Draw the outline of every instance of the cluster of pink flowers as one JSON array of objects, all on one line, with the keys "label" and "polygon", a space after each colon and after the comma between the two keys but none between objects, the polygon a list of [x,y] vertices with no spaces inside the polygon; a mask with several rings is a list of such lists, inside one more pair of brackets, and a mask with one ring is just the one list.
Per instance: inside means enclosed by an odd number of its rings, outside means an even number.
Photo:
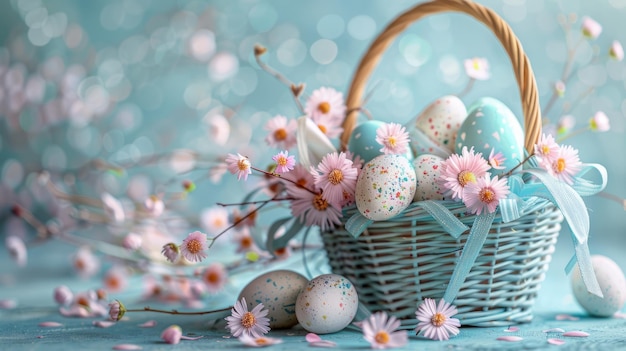
[{"label": "cluster of pink flowers", "polygon": [[537,158],[539,166],[558,179],[570,185],[573,184],[573,177],[580,171],[582,164],[578,156],[578,150],[568,145],[558,145],[552,136],[544,134],[535,146],[535,155]]}]

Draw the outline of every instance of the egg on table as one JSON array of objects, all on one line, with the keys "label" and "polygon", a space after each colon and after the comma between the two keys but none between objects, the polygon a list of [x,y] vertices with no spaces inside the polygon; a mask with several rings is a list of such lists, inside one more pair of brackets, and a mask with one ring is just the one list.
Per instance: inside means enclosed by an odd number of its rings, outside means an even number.
[{"label": "egg on table", "polygon": [[575,266],[571,276],[571,283],[574,296],[580,305],[591,315],[601,317],[610,317],[616,312],[620,311],[626,302],[626,279],[620,267],[612,260],[606,256],[598,255],[593,255],[591,258],[592,265],[599,285],[604,297],[597,296],[588,292],[583,281],[578,265]]},{"label": "egg on table", "polygon": [[262,303],[269,312],[267,316],[270,321],[270,328],[275,329],[288,328],[292,327],[298,323],[295,312],[295,306],[297,297],[307,284],[308,279],[296,272],[288,270],[275,270],[263,274],[257,277],[247,284],[241,292],[238,299],[245,298],[248,305],[249,310]]},{"label": "egg on table", "polygon": [[351,323],[355,316],[358,308],[358,296],[355,288],[351,282],[346,278],[340,275],[334,274],[323,274],[309,281],[305,288],[298,297],[296,303],[296,316],[301,326],[306,330],[313,333],[324,334],[337,332],[342,330]]}]

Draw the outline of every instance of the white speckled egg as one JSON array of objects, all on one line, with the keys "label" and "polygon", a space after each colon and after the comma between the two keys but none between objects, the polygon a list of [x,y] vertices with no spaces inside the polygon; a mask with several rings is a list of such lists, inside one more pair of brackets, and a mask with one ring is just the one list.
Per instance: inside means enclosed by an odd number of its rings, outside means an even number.
[{"label": "white speckled egg", "polygon": [[[447,148],[450,152],[454,151],[454,143],[457,132],[468,114],[463,102],[456,96],[449,95],[439,98],[426,107],[417,118],[415,126],[440,147]],[[418,154],[427,153],[432,153],[432,151],[420,145],[413,145]]]},{"label": "white speckled egg", "polygon": [[297,319],[295,313],[295,307],[297,296],[304,288],[309,280],[297,272],[286,270],[277,270],[265,273],[259,276],[246,285],[239,295],[238,301],[244,296],[250,310],[261,302],[269,312],[267,317],[270,319],[270,328],[274,329],[289,328],[297,324]]},{"label": "white speckled egg", "polygon": [[572,289],[575,297],[579,304],[591,315],[601,317],[609,317],[622,308],[626,301],[626,279],[621,269],[614,261],[607,257],[600,255],[593,255],[591,258],[593,268],[599,285],[604,297],[601,298],[588,292],[582,279],[578,265],[576,265],[572,273],[571,278]]},{"label": "white speckled egg", "polygon": [[366,218],[377,221],[389,219],[393,217],[409,206],[413,199],[416,188],[416,176],[413,166],[406,157],[399,155],[380,155],[369,162],[365,163],[358,177],[355,192],[355,200],[358,210]]},{"label": "white speckled egg", "polygon": [[308,282],[305,288],[298,297],[296,303],[296,316],[301,326],[309,332],[320,334],[334,333],[342,330],[351,323],[356,314],[358,307],[358,295],[352,283],[346,278],[340,275],[334,274],[325,274],[317,277]]},{"label": "white speckled egg", "polygon": [[511,110],[504,104],[498,100],[493,98],[482,98],[472,106],[466,119],[461,126],[456,137],[455,148],[457,154],[461,153],[463,146],[469,148],[473,147],[476,152],[481,152],[486,159],[489,156],[492,149],[496,153],[502,153],[505,159],[502,165],[505,168],[501,171],[505,172],[517,166],[524,158],[524,134],[520,123]]},{"label": "white speckled egg", "polygon": [[442,200],[443,198],[442,192],[438,183],[437,180],[439,178],[441,165],[445,160],[439,156],[426,154],[421,154],[412,162],[415,169],[417,182],[417,186],[414,197],[414,201],[435,200]]},{"label": "white speckled egg", "polygon": [[[383,146],[376,141],[377,129],[386,124],[384,122],[376,120],[368,120],[356,126],[352,132],[348,144],[348,150],[356,155],[360,156],[363,162],[368,162],[377,156],[383,154],[380,150]],[[408,159],[413,159],[413,155],[411,149],[407,148],[405,155]]]}]

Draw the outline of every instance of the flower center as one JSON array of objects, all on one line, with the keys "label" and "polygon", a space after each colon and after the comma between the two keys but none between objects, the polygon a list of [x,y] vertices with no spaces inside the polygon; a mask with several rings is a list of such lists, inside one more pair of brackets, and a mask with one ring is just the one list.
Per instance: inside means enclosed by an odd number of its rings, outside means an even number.
[{"label": "flower center", "polygon": [[237,163],[237,164],[239,171],[247,171],[249,167],[249,163],[248,163],[247,159],[240,159]]},{"label": "flower center", "polygon": [[286,166],[287,164],[287,158],[286,158],[282,156],[277,159],[277,165],[282,166]]},{"label": "flower center", "polygon": [[318,109],[321,113],[325,114],[329,112],[330,112],[331,107],[329,103],[327,102],[322,102],[318,105]]},{"label": "flower center", "polygon": [[115,290],[119,289],[121,285],[121,283],[118,278],[113,276],[110,276],[106,278],[106,284],[110,289]]},{"label": "flower center", "polygon": [[190,253],[195,254],[201,251],[202,251],[202,246],[201,242],[197,239],[193,239],[189,241],[188,241],[186,245],[187,249]]},{"label": "flower center", "polygon": [[554,168],[557,173],[561,173],[565,170],[566,166],[566,162],[565,159],[561,158],[559,158],[556,162]]},{"label": "flower center", "polygon": [[473,172],[472,172],[465,170],[461,172],[460,172],[458,176],[458,181],[461,186],[464,187],[469,183],[471,182],[472,183],[476,182],[476,178]]},{"label": "flower center", "polygon": [[220,275],[216,272],[209,272],[206,277],[206,281],[212,284],[215,284],[219,282]]},{"label": "flower center", "polygon": [[285,247],[277,249],[274,251],[275,255],[280,256],[286,254],[287,250],[287,248]]},{"label": "flower center", "polygon": [[215,218],[213,221],[213,225],[218,228],[223,227],[221,226],[225,225],[225,221],[221,218]]},{"label": "flower center", "polygon": [[541,150],[542,154],[546,155],[549,154],[550,150],[550,149],[547,145],[543,145],[541,148]]},{"label": "flower center", "polygon": [[327,128],[323,125],[319,124],[318,127],[322,132],[324,134],[328,133],[327,132]]},{"label": "flower center", "polygon": [[389,334],[385,331],[379,331],[375,336],[375,341],[380,344],[386,344],[388,343],[390,339]]},{"label": "flower center", "polygon": [[477,72],[480,68],[480,64],[478,60],[473,60],[473,67]]},{"label": "flower center", "polygon": [[256,318],[252,312],[246,312],[241,319],[241,324],[244,328],[248,329],[252,327],[256,324]]},{"label": "flower center", "polygon": [[278,141],[282,141],[286,139],[288,134],[287,135],[287,131],[283,128],[278,128],[280,129],[275,130],[273,135],[275,140]]},{"label": "flower center", "polygon": [[327,201],[322,198],[322,194],[317,194],[313,199],[313,206],[316,210],[321,211],[325,211],[328,207],[329,205]]},{"label": "flower center", "polygon": [[296,182],[299,186],[304,187],[306,187],[307,183],[307,180],[304,178],[299,178]]},{"label": "flower center", "polygon": [[439,327],[443,325],[447,318],[444,314],[438,312],[434,314],[431,319],[431,322],[434,326]]},{"label": "flower center", "polygon": [[343,175],[342,171],[338,169],[335,169],[328,174],[328,178],[329,182],[333,185],[337,185],[338,184],[343,180]]},{"label": "flower center", "polygon": [[255,343],[260,346],[263,346],[268,344],[268,340],[266,338],[260,337],[255,340]]},{"label": "flower center", "polygon": [[483,189],[479,192],[479,198],[482,202],[486,203],[490,203],[495,200],[495,194],[491,189],[487,188]]},{"label": "flower center", "polygon": [[388,145],[391,147],[396,147],[397,143],[397,139],[395,138],[396,137],[390,136],[387,141]]},{"label": "flower center", "polygon": [[246,249],[251,247],[253,242],[251,237],[247,236],[246,236],[241,239],[240,244],[242,248],[246,248]]}]

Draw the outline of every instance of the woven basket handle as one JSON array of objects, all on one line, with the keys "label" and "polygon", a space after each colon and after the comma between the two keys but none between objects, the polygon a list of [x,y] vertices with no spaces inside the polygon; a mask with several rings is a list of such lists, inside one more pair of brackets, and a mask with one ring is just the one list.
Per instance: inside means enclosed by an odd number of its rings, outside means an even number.
[{"label": "woven basket handle", "polygon": [[525,147],[529,153],[533,151],[533,145],[538,141],[541,131],[541,114],[536,83],[530,63],[524,52],[521,44],[509,26],[498,14],[483,6],[467,0],[436,0],[419,4],[402,14],[389,24],[371,45],[363,57],[354,75],[347,97],[347,109],[348,113],[343,123],[343,133],[341,137],[341,147],[345,150],[351,133],[355,126],[359,107],[361,106],[363,93],[368,79],[374,69],[377,65],[386,49],[400,33],[404,31],[410,24],[430,14],[448,11],[468,14],[486,25],[498,38],[506,51],[512,63],[520,93],[524,117],[525,139]]}]

